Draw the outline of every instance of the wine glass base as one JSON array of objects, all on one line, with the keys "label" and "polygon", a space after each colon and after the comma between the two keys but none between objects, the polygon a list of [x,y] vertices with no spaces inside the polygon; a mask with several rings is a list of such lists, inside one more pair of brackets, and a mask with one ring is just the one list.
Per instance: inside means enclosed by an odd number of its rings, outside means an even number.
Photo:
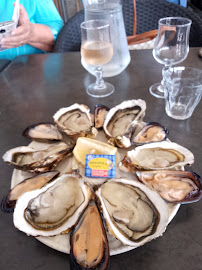
[{"label": "wine glass base", "polygon": [[149,90],[152,95],[158,98],[160,98],[164,99],[164,92],[163,85],[161,83],[157,83],[155,84],[151,86],[150,86]]},{"label": "wine glass base", "polygon": [[103,87],[97,87],[97,84],[95,83],[91,84],[86,90],[87,94],[93,97],[99,98],[104,97],[106,97],[110,95],[114,92],[114,86],[112,84],[108,83],[105,82],[102,86]]}]

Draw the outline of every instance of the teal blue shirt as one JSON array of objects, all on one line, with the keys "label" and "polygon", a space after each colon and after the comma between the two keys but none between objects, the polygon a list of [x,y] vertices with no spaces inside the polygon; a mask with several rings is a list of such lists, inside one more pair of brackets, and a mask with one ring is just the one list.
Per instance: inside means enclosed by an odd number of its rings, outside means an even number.
[{"label": "teal blue shirt", "polygon": [[[20,2],[24,7],[28,14],[31,23],[37,23],[47,25],[51,30],[53,34],[55,40],[59,32],[64,24],[52,0],[20,0]],[[19,55],[42,53],[45,51],[40,50],[27,44],[16,48],[8,49],[0,52],[0,59],[4,58],[12,60]],[[0,0],[0,22],[12,20],[12,17],[14,9],[13,3],[16,0]]]}]

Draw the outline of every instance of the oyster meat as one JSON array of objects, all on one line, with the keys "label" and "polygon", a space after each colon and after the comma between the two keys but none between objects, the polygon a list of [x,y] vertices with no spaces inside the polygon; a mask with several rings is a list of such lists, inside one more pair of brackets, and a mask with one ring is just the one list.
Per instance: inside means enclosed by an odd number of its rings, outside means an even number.
[{"label": "oyster meat", "polygon": [[180,145],[176,143],[164,141],[163,142],[151,143],[146,144],[142,146],[139,146],[132,150],[127,152],[124,158],[119,164],[119,168],[124,171],[129,172],[135,172],[139,170],[160,170],[171,169],[179,166],[183,166],[188,164],[192,164],[194,161],[194,157],[192,153],[187,149]]},{"label": "oyster meat", "polygon": [[136,172],[137,178],[143,183],[147,185],[150,189],[154,190],[164,199],[169,202],[180,203],[188,203],[198,201],[202,196],[202,181],[199,175],[193,172],[176,170],[175,171],[169,170],[165,171],[163,170],[161,171],[150,171]]},{"label": "oyster meat", "polygon": [[109,249],[107,237],[105,231],[100,214],[96,205],[94,201],[92,201],[83,215],[78,224],[73,230],[70,237],[70,242],[71,250],[70,248],[71,262],[75,268],[72,269],[97,269],[97,270],[101,269],[103,270],[107,268],[109,260]]},{"label": "oyster meat", "polygon": [[90,113],[90,109],[85,105],[76,103],[66,108],[62,108],[55,113],[53,117],[55,122],[59,128],[69,136],[75,139],[79,137],[90,137],[94,138],[97,134],[97,129],[92,125],[94,125],[94,121],[93,117]]},{"label": "oyster meat", "polygon": [[160,124],[155,122],[150,122],[152,123],[148,123],[134,136],[132,136],[131,140],[132,144],[136,145],[136,146],[145,144],[147,143],[164,141],[167,137],[168,135],[168,131],[165,127]]},{"label": "oyster meat", "polygon": [[52,140],[62,140],[62,134],[61,134],[56,126],[50,123],[38,123],[40,124],[35,124],[28,127],[23,131],[23,136],[33,139],[37,139]]},{"label": "oyster meat", "polygon": [[168,209],[166,204],[160,196],[156,192],[152,191],[144,185],[135,181],[124,179],[112,179],[100,186],[96,192],[103,214],[105,220],[110,234],[114,236],[126,245],[138,247],[155,238],[162,235],[166,228],[168,220]]},{"label": "oyster meat", "polygon": [[141,122],[145,114],[146,106],[146,104],[144,100],[139,99],[137,100],[131,100],[125,101],[109,110],[104,122],[103,128],[106,135],[109,140],[107,141],[111,144],[117,146],[121,148],[127,148],[131,146],[131,136],[134,132],[137,127],[138,122]]},{"label": "oyster meat", "polygon": [[76,174],[64,174],[59,177],[49,184],[40,189],[28,192],[22,195],[17,201],[14,213],[14,225],[20,230],[30,235],[37,236],[51,236],[68,232],[77,222],[79,218],[87,206],[93,195],[89,186],[85,184],[82,178]]},{"label": "oyster meat", "polygon": [[13,211],[14,208],[17,200],[20,196],[26,192],[38,189],[42,187],[49,182],[55,178],[59,175],[59,172],[57,171],[50,171],[52,172],[48,172],[40,174],[24,180],[15,186],[3,200],[1,204],[1,207],[4,212],[9,212]]},{"label": "oyster meat", "polygon": [[69,145],[63,142],[57,142],[55,143],[50,143],[48,144],[40,150],[37,150],[27,146],[23,146],[14,148],[6,152],[3,157],[3,160],[8,163],[12,164],[15,168],[26,171],[33,172],[45,172],[51,170],[56,167],[59,162],[63,159],[71,154],[73,149],[72,145],[70,143]]}]

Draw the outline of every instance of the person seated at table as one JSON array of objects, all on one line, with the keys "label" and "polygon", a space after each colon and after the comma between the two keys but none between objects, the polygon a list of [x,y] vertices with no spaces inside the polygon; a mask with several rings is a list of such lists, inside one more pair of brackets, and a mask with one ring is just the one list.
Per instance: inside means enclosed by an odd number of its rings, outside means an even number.
[{"label": "person seated at table", "polygon": [[[54,42],[56,39],[59,32],[64,25],[63,21],[56,8],[52,0],[20,0],[20,15],[19,19],[18,26],[12,33],[10,37],[4,38],[0,41],[0,46],[6,50],[0,51],[0,59],[5,58],[12,60],[17,56],[22,55],[41,53],[46,52],[50,52],[53,50]],[[14,0],[0,0],[0,22],[11,20],[12,18],[14,8],[13,3]]]}]

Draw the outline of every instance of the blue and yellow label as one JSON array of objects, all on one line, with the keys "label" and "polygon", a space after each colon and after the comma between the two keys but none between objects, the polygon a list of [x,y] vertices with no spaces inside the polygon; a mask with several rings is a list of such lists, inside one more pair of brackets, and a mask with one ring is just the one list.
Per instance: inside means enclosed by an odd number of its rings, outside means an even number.
[{"label": "blue and yellow label", "polygon": [[115,176],[115,160],[116,156],[114,155],[95,155],[89,154],[91,155],[86,155],[85,168],[85,176],[88,177],[101,178],[99,177],[114,178]]}]

